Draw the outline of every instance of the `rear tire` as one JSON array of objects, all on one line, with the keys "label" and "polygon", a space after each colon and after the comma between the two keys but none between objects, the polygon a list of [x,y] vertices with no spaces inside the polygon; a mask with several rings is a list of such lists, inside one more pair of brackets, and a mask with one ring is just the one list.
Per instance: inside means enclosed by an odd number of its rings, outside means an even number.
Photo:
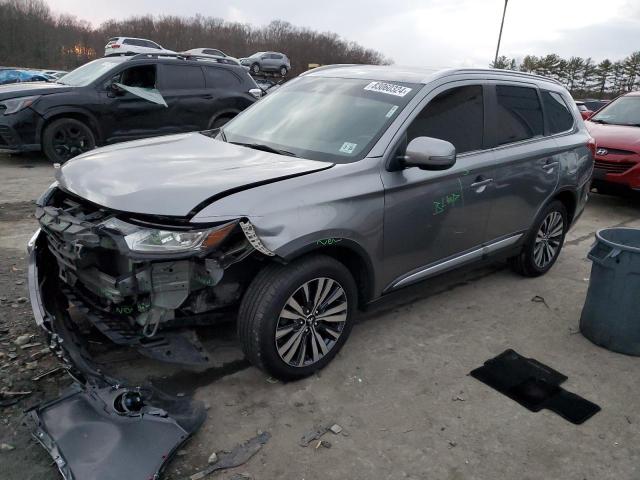
[{"label": "rear tire", "polygon": [[238,335],[244,352],[248,360],[274,377],[284,380],[292,380],[307,377],[327,365],[336,355],[349,336],[353,323],[357,299],[356,287],[353,277],[343,264],[328,256],[314,255],[297,260],[287,265],[272,264],[260,271],[248,288],[241,303],[238,316]]},{"label": "rear tire", "polygon": [[545,274],[555,263],[562,248],[568,227],[568,215],[564,204],[558,200],[554,200],[545,206],[539,214],[527,236],[524,246],[520,254],[510,259],[510,265],[515,272],[528,277],[535,277]]},{"label": "rear tire", "polygon": [[72,158],[95,148],[96,144],[95,136],[90,128],[79,120],[68,118],[62,118],[54,121],[45,128],[42,138],[42,149],[49,160],[54,163],[63,163]]}]

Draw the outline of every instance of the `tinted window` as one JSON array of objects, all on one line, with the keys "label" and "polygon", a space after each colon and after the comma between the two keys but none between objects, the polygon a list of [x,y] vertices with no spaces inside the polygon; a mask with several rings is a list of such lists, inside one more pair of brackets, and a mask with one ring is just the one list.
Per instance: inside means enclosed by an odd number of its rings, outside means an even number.
[{"label": "tinted window", "polygon": [[407,133],[407,141],[410,142],[414,138],[422,136],[437,138],[451,142],[459,153],[483,149],[483,136],[484,114],[482,86],[478,85],[451,88],[431,100],[409,127]]},{"label": "tinted window", "polygon": [[549,129],[549,133],[552,134],[563,132],[572,128],[573,124],[573,117],[561,96],[554,92],[542,91],[541,94]]},{"label": "tinted window", "polygon": [[219,56],[224,56],[224,55],[221,51],[212,49],[204,49],[203,52],[205,54]]},{"label": "tinted window", "polygon": [[277,54],[272,54],[271,57],[272,59],[276,59],[277,60],[282,59],[282,56]]},{"label": "tinted window", "polygon": [[496,85],[497,101],[497,141],[499,145],[516,142],[543,135],[543,115],[536,90],[532,88],[501,85]]},{"label": "tinted window", "polygon": [[142,41],[142,46],[143,46],[154,49],[160,49],[160,47],[156,44],[154,42],[148,41]]},{"label": "tinted window", "polygon": [[166,89],[196,89],[205,87],[205,83],[204,76],[200,67],[198,66],[176,65],[162,65],[163,77],[162,86]]},{"label": "tinted window", "polygon": [[125,39],[123,42],[123,44],[128,45],[133,45],[140,46],[138,42],[136,40],[132,39]]},{"label": "tinted window", "polygon": [[208,88],[225,88],[237,86],[241,81],[232,73],[223,68],[209,67],[204,67],[206,78],[206,84]]}]

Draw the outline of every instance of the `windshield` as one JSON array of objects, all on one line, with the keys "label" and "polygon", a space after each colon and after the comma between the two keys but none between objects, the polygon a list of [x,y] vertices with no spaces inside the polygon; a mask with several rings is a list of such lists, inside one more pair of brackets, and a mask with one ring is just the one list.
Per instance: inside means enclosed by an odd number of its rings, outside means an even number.
[{"label": "windshield", "polygon": [[609,124],[622,125],[627,125],[640,126],[640,96],[625,96],[619,98],[606,106],[590,119],[591,121]]},{"label": "windshield", "polygon": [[71,72],[66,74],[56,82],[66,85],[78,87],[87,86],[119,64],[128,59],[125,57],[115,57],[111,58],[104,58],[95,60],[77,68]]},{"label": "windshield", "polygon": [[363,159],[388,126],[416,93],[420,85],[395,82],[391,83],[367,80],[313,77],[301,77],[263,98],[224,127],[222,136],[229,142],[250,145],[258,145],[297,156],[317,160],[344,163]]}]

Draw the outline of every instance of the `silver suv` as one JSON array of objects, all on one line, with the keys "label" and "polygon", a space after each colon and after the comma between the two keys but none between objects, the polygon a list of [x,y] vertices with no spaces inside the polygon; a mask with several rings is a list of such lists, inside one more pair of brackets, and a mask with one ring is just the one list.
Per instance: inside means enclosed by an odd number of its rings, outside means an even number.
[{"label": "silver suv", "polygon": [[265,72],[275,72],[284,77],[292,67],[288,58],[285,54],[277,52],[258,52],[248,57],[240,59],[240,64],[250,69],[251,73],[255,75]]},{"label": "silver suv", "polygon": [[546,273],[558,258],[566,233],[585,207],[593,165],[590,137],[568,92],[553,80],[515,72],[464,69],[430,72],[389,67],[337,66],[317,69],[287,83],[218,130],[161,137],[97,149],[67,162],[57,173],[57,182],[39,199],[36,214],[42,228],[30,242],[29,284],[36,321],[51,333],[75,329],[78,315],[117,344],[132,346],[150,357],[182,363],[206,363],[207,354],[189,330],[222,319],[237,319],[239,339],[249,360],[283,380],[304,377],[325,366],[348,339],[357,309],[390,292],[448,270],[494,255],[508,257],[515,270],[528,277]]}]

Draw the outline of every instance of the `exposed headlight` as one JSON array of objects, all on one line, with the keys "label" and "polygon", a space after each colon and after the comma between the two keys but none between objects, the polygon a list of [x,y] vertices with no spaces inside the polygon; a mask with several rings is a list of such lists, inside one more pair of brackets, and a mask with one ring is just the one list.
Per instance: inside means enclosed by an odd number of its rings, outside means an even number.
[{"label": "exposed headlight", "polygon": [[138,252],[149,253],[172,253],[184,252],[194,250],[203,250],[218,246],[228,235],[236,225],[236,221],[215,228],[199,231],[176,231],[142,228],[132,233],[127,234],[123,237],[130,250]]},{"label": "exposed headlight", "polygon": [[41,96],[37,95],[38,96],[31,96],[12,99],[2,101],[0,104],[5,107],[4,114],[5,115],[16,113],[32,105]]}]

